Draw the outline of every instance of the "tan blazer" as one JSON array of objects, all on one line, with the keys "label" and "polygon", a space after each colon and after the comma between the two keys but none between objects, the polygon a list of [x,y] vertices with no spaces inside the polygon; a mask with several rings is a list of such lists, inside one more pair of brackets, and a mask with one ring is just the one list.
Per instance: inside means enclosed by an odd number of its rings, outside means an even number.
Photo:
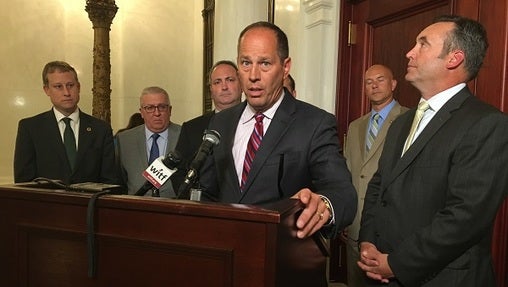
[{"label": "tan blazer", "polygon": [[382,126],[368,154],[365,147],[366,137],[371,112],[357,119],[350,123],[344,149],[344,156],[346,157],[347,165],[351,172],[353,184],[358,194],[358,204],[357,213],[352,225],[348,227],[347,232],[349,239],[357,240],[360,227],[361,215],[368,183],[378,168],[378,161],[381,155],[387,132],[392,122],[400,115],[408,110],[408,108],[401,106],[397,101],[389,113]]}]

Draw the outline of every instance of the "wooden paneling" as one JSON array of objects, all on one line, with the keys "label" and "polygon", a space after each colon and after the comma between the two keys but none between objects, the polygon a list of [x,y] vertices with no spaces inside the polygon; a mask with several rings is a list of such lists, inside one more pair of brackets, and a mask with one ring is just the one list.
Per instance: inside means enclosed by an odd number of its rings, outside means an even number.
[{"label": "wooden paneling", "polygon": [[[407,10],[407,14],[394,14],[392,18],[385,16],[383,20],[373,19],[368,23],[370,35],[370,49],[366,56],[367,60],[366,70],[371,64],[383,64],[391,68],[398,83],[398,85],[394,93],[396,98],[402,105],[412,107],[416,106],[420,98],[420,92],[404,79],[408,61],[406,57],[407,52],[415,45],[416,38],[419,32],[431,22],[434,17],[446,13],[450,9],[446,6],[436,6],[431,9],[423,9],[415,11],[415,9]],[[370,105],[361,113],[364,114],[370,110]]]},{"label": "wooden paneling", "polygon": [[98,200],[95,211],[96,269],[95,278],[88,277],[90,259],[87,247],[87,206],[92,194],[35,189],[17,185],[0,187],[0,263],[0,286],[76,286],[243,286],[278,286],[326,286],[326,247],[319,237],[303,239],[296,238],[296,213],[302,210],[300,202],[293,199],[284,200],[264,207],[193,202],[189,201],[116,195],[106,195]]},{"label": "wooden paneling", "polygon": [[[508,72],[508,1],[486,0],[366,0],[362,1],[341,1],[341,28],[339,38],[339,63],[337,85],[336,113],[340,135],[346,135],[348,123],[370,111],[370,107],[364,96],[363,79],[364,72],[370,65],[378,63],[386,65],[392,69],[399,84],[395,93],[401,104],[411,107],[415,107],[420,96],[417,90],[404,80],[407,63],[406,54],[414,44],[416,35],[436,17],[441,14],[457,14],[478,20],[485,26],[489,40],[489,48],[483,65],[476,80],[467,83],[471,90],[480,98],[507,113],[508,109],[508,81],[506,80]],[[508,286],[508,218],[508,198],[499,211],[494,227],[493,248],[494,266],[500,286]],[[347,45],[348,22],[356,25],[356,44]]]}]

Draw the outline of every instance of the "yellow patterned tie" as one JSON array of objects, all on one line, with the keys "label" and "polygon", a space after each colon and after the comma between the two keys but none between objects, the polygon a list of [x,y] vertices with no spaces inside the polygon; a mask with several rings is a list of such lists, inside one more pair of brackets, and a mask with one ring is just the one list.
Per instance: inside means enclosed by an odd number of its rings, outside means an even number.
[{"label": "yellow patterned tie", "polygon": [[405,143],[403,151],[403,154],[407,151],[414,140],[415,135],[422,118],[426,110],[430,108],[428,102],[423,100],[424,101],[420,102],[416,111],[413,121],[410,132]]}]

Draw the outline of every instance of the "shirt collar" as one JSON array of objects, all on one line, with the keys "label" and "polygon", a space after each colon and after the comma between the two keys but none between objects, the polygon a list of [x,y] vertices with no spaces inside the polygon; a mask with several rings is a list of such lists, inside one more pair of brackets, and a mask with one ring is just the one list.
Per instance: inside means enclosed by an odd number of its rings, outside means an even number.
[{"label": "shirt collar", "polygon": [[63,118],[67,117],[71,119],[73,122],[78,123],[79,121],[79,109],[77,108],[73,113],[68,116],[66,116],[59,111],[55,108],[53,106],[53,111],[55,116],[57,120],[57,122],[60,122]]},{"label": "shirt collar", "polygon": [[[145,124],[145,131],[146,141],[147,141],[151,138],[154,133],[155,132],[150,131]],[[167,128],[163,131],[158,133],[162,139],[166,140],[168,139],[168,128]]]},{"label": "shirt collar", "polygon": [[[239,121],[243,124],[247,123],[248,122],[253,119],[255,114],[257,113],[251,105],[247,102],[246,108],[244,110]],[[270,108],[263,112],[263,115],[267,118],[271,120],[280,105],[282,101],[285,96],[286,96],[284,91],[281,96],[279,98]]]},{"label": "shirt collar", "polygon": [[376,113],[378,113],[379,114],[381,119],[383,120],[387,118],[388,115],[391,110],[395,105],[397,102],[396,100],[392,100],[389,104],[384,107],[379,111],[375,111],[373,108],[371,111],[371,121]]},{"label": "shirt collar", "polygon": [[[436,112],[449,100],[456,94],[466,86],[466,84],[464,83],[460,83],[433,96],[428,100],[427,101],[432,111]],[[420,103],[422,100],[424,99],[420,99]]]}]

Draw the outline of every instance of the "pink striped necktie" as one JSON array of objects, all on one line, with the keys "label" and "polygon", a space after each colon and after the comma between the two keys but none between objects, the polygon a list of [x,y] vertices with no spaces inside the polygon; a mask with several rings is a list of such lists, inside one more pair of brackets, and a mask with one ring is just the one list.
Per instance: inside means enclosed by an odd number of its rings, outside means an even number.
[{"label": "pink striped necktie", "polygon": [[257,113],[254,117],[256,121],[254,128],[248,143],[243,166],[241,182],[240,188],[243,192],[245,185],[250,169],[256,153],[261,143],[263,136],[263,123],[264,115],[261,113]]}]

